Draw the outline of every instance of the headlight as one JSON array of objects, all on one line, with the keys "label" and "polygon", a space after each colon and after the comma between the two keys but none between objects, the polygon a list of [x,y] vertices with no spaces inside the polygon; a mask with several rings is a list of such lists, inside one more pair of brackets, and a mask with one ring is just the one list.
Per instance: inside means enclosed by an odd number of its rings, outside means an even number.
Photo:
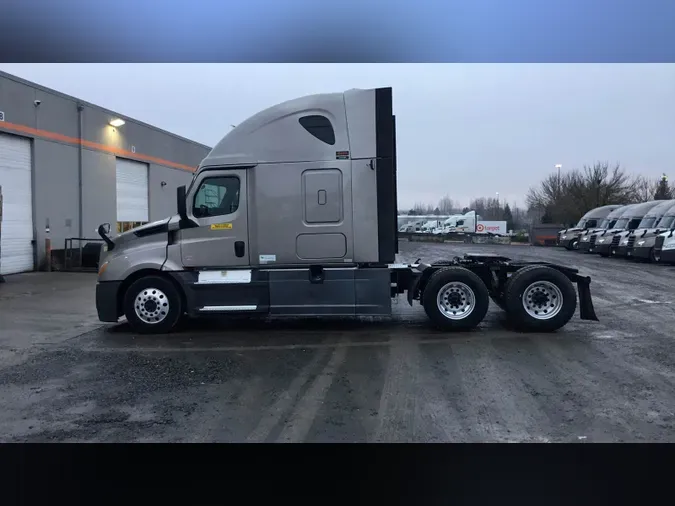
[{"label": "headlight", "polygon": [[675,249],[675,237],[671,237],[673,238],[669,238],[665,239],[662,248],[664,250],[668,250]]},{"label": "headlight", "polygon": [[628,239],[626,239],[622,241],[621,244],[623,245],[627,245],[628,241]]},{"label": "headlight", "polygon": [[602,243],[606,240],[603,238],[599,238],[597,242]]},{"label": "headlight", "polygon": [[638,246],[642,246],[645,242],[646,241],[642,240],[637,242]]},{"label": "headlight", "polygon": [[568,236],[564,235],[563,234],[562,239],[566,239],[567,237]]}]

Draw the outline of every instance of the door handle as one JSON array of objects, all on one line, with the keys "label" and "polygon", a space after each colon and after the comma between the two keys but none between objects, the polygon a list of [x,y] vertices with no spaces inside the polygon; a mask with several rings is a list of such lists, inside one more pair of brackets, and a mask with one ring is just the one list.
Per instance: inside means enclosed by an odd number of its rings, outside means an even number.
[{"label": "door handle", "polygon": [[234,244],[235,255],[240,258],[244,256],[245,254],[245,243],[242,241],[236,241]]}]

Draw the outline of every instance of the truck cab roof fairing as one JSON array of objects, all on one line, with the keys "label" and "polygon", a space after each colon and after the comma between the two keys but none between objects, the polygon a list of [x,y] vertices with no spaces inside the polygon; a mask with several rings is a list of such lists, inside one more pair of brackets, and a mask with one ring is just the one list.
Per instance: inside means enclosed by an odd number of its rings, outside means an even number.
[{"label": "truck cab roof fairing", "polygon": [[607,205],[592,209],[583,215],[581,219],[600,218],[606,218],[610,213],[619,208],[623,205]]},{"label": "truck cab roof fairing", "polygon": [[[221,166],[251,164],[323,161],[336,160],[336,152],[350,152],[350,158],[376,157],[375,97],[377,90],[350,90],[342,93],[315,94],[286,101],[258,112],[235,127],[216,145],[199,166]],[[328,135],[324,136],[318,132],[321,126]],[[325,120],[331,123],[327,127]]]}]

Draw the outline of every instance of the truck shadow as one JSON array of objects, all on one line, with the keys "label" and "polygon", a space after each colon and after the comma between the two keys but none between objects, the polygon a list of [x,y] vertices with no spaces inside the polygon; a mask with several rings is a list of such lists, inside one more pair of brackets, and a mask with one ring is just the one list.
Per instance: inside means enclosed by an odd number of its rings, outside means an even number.
[{"label": "truck shadow", "polygon": [[392,318],[358,317],[250,317],[222,317],[184,318],[171,333],[141,335],[133,331],[126,321],[106,328],[103,336],[107,345],[118,347],[158,347],[177,345],[186,346],[186,351],[191,347],[252,347],[279,346],[283,347],[329,345],[347,341],[352,344],[382,344],[403,339],[416,341],[420,340],[449,341],[473,339],[516,338],[523,335],[512,329],[500,311],[490,312],[478,328],[470,331],[444,332],[438,330],[431,325],[424,314],[407,316],[396,315]]}]

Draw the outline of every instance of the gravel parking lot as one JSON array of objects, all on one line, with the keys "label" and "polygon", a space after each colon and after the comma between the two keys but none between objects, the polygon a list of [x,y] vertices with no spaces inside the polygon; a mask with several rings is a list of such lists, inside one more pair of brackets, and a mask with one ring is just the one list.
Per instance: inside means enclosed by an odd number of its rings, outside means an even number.
[{"label": "gravel parking lot", "polygon": [[[39,340],[12,320],[37,325],[19,311],[46,311],[46,318],[72,326],[66,318],[68,298],[58,291],[39,295],[57,299],[55,307],[28,303],[37,291],[4,300],[0,289],[0,373],[0,441],[304,442],[568,442],[675,441],[675,359],[672,328],[675,298],[673,267],[600,258],[552,248],[407,243],[401,242],[401,260],[435,260],[474,251],[497,253],[519,259],[545,260],[574,265],[592,277],[591,291],[600,322],[583,322],[577,318],[555,334],[519,334],[509,329],[495,306],[477,331],[444,335],[430,328],[422,309],[399,300],[393,320],[204,320],[183,322],[180,332],[162,336],[137,336],[125,324],[98,326],[87,323],[67,336],[55,330]],[[77,282],[93,293],[94,276],[80,275]],[[74,317],[78,321],[91,321],[94,299],[84,314]]]}]

